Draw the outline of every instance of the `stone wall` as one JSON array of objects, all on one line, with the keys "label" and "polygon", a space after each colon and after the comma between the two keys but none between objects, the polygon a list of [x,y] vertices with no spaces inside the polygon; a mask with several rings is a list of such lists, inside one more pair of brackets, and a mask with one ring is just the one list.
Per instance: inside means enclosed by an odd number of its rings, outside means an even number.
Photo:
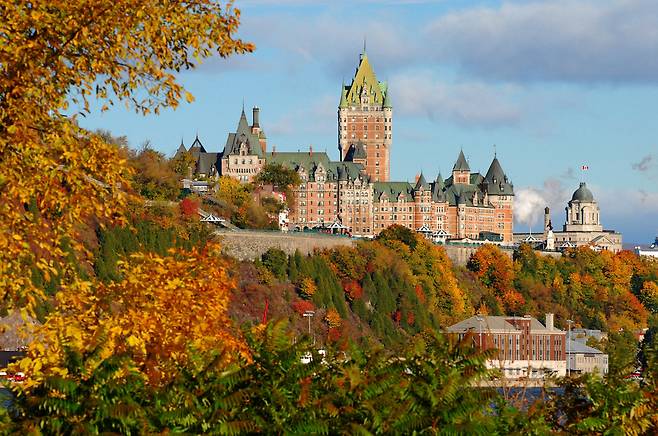
[{"label": "stone wall", "polygon": [[338,246],[352,246],[356,240],[347,237],[299,233],[287,233],[259,231],[216,231],[225,253],[240,260],[253,260],[259,257],[270,248],[278,248],[288,254],[294,254],[295,250],[299,250],[303,254],[310,254],[316,249],[332,248]]},{"label": "stone wall", "polygon": [[[259,231],[216,231],[215,234],[219,237],[225,253],[240,260],[252,260],[259,257],[270,248],[278,248],[288,254],[293,254],[297,249],[303,254],[311,253],[316,249],[322,249],[340,246],[353,246],[356,240],[345,237],[325,235],[298,233],[287,233]],[[472,254],[478,249],[474,246],[453,246],[449,245],[444,247],[449,258],[457,265],[465,266]],[[513,250],[504,250],[505,254],[511,257]]]}]

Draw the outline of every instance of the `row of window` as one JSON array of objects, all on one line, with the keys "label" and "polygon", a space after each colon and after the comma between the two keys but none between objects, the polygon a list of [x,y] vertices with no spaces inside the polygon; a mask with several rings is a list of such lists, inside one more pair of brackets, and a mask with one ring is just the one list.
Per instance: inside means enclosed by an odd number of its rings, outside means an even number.
[{"label": "row of window", "polygon": [[[363,122],[372,122],[372,116],[368,117],[369,116],[364,116],[363,118]],[[351,120],[352,124],[353,123],[357,122],[357,117],[352,115]],[[392,118],[388,117],[384,117],[384,122],[392,122]],[[346,123],[347,122],[347,118],[343,117],[345,118],[342,118],[342,123]],[[382,120],[378,117],[373,121],[378,122]]]}]

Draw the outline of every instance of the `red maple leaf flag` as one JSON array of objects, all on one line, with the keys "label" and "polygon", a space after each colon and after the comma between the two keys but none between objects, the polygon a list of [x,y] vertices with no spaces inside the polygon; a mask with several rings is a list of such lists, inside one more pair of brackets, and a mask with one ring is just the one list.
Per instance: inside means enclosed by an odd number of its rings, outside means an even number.
[{"label": "red maple leaf flag", "polygon": [[587,165],[582,165],[581,168],[581,170],[585,171],[589,170],[589,166]]}]

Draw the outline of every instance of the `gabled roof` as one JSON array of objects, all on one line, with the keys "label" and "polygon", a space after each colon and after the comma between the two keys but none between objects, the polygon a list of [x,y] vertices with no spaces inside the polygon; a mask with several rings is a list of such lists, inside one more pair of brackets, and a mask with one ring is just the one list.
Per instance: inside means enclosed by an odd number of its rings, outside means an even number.
[{"label": "gabled roof", "polygon": [[463,149],[462,151],[461,149],[457,160],[453,168],[453,171],[470,171],[470,168],[463,153]]},{"label": "gabled roof", "polygon": [[197,158],[200,153],[206,153],[207,151],[206,150],[199,139],[197,135],[189,150],[188,151]]},{"label": "gabled roof", "polygon": [[261,149],[258,135],[253,133],[252,132],[247,120],[246,115],[243,108],[235,133],[229,133],[222,156],[227,156],[239,154],[240,145],[245,142],[251,155],[255,155],[259,157],[263,157],[262,149]]}]

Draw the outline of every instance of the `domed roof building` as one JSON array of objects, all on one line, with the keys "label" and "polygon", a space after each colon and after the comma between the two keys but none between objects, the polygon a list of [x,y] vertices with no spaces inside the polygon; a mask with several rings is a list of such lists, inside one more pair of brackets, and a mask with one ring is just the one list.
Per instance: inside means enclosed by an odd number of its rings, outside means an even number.
[{"label": "domed roof building", "polygon": [[573,194],[566,208],[566,221],[563,227],[564,232],[572,231],[585,232],[601,232],[603,228],[600,221],[599,207],[591,191],[587,188],[586,183],[581,182],[579,187]]},{"label": "domed roof building", "polygon": [[514,240],[518,243],[529,243],[546,250],[563,250],[583,246],[588,246],[597,251],[605,250],[615,252],[622,251],[622,235],[614,230],[604,230],[600,220],[600,211],[598,203],[585,182],[581,182],[579,186],[573,193],[565,209],[566,213],[566,220],[561,231],[555,231],[551,221],[549,208],[545,207],[544,222],[544,230],[543,235],[530,235],[523,233],[514,233]]}]

